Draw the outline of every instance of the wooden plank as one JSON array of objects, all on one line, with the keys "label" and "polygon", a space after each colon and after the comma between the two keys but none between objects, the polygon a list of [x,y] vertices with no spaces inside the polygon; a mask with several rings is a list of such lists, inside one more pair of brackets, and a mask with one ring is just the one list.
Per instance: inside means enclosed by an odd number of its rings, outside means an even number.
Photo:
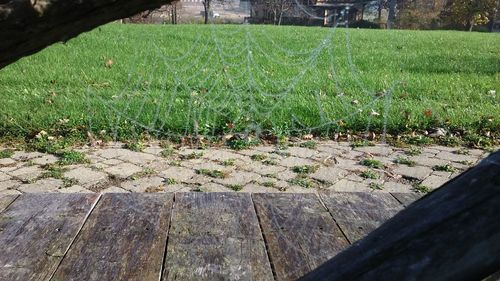
[{"label": "wooden plank", "polygon": [[316,195],[312,194],[254,194],[253,199],[259,220],[276,276],[276,280],[296,280],[328,260],[347,247],[349,243],[326,209],[322,206]]},{"label": "wooden plank", "polygon": [[0,280],[48,280],[55,270],[77,234],[98,198],[98,194],[24,194],[11,204],[0,216],[0,243],[1,247],[0,260]]},{"label": "wooden plank", "polygon": [[331,192],[327,190],[320,192],[320,196],[323,201],[335,220],[338,224],[350,242],[353,243],[362,238],[404,208],[391,194],[378,192],[367,193],[363,192]]},{"label": "wooden plank", "polygon": [[184,281],[195,280],[273,280],[272,272],[267,255],[263,239],[250,195],[241,193],[177,193],[175,199],[175,206],[173,212],[163,276],[163,280],[180,280]]},{"label": "wooden plank", "polygon": [[0,213],[6,209],[18,196],[19,195],[0,195]]},{"label": "wooden plank", "polygon": [[410,205],[425,195],[422,193],[391,193],[398,201],[406,207]]},{"label": "wooden plank", "polygon": [[500,223],[498,217],[498,208],[500,204],[500,151],[490,155],[476,166],[437,189],[411,205],[364,238],[300,280],[302,281],[373,280],[430,280],[437,281],[452,280],[456,281],[481,280],[497,272],[500,267]]},{"label": "wooden plank", "polygon": [[159,280],[166,242],[173,198],[173,194],[133,194],[104,194],[88,219],[74,243],[57,270],[52,280]]}]

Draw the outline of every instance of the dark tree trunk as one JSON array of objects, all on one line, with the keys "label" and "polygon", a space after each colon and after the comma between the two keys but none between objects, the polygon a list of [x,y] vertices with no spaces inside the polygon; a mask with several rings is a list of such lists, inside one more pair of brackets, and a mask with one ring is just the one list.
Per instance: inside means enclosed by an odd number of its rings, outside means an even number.
[{"label": "dark tree trunk", "polygon": [[209,1],[211,0],[205,0],[204,2],[203,0],[204,10],[204,24],[208,24],[209,11],[210,7],[210,3]]},{"label": "dark tree trunk", "polygon": [[387,27],[388,29],[392,29],[394,27],[394,23],[396,18],[396,4],[397,4],[396,0],[389,0],[389,10],[387,23]]},{"label": "dark tree trunk", "polygon": [[172,0],[102,0],[98,1],[88,0],[71,1],[67,0],[40,0],[36,1],[26,0],[0,1],[0,69],[20,58],[37,52],[45,47],[57,42],[66,41],[84,32],[91,30],[96,27],[112,21],[129,17],[143,11],[157,8],[164,4],[168,4]]}]

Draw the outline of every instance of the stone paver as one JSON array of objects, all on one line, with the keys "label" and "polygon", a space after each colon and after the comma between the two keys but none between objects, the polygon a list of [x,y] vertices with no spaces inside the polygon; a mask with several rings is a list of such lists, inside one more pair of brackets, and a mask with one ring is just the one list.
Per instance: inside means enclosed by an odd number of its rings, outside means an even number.
[{"label": "stone paver", "polygon": [[111,166],[103,170],[107,173],[116,178],[124,179],[129,177],[137,173],[142,171],[142,168],[130,163],[122,163],[115,166]]},{"label": "stone paver", "polygon": [[57,192],[62,193],[91,193],[93,192],[79,185],[74,185],[66,188],[61,188],[57,190]]},{"label": "stone paver", "polygon": [[[204,149],[194,149],[187,147],[175,148],[167,157],[160,156],[163,149],[158,142],[147,144],[143,153],[125,149],[121,143],[112,143],[100,148],[73,148],[85,154],[90,163],[74,164],[60,167],[62,174],[48,169],[53,169],[58,160],[57,156],[36,152],[15,151],[13,157],[0,159],[0,193],[49,192],[98,192],[109,193],[132,192],[180,192],[189,191],[212,192],[234,192],[238,190],[246,192],[317,192],[317,187],[341,191],[386,192],[414,192],[413,185],[420,184],[434,189],[466,170],[488,155],[484,150],[437,146],[421,147],[418,155],[408,155],[409,148],[399,148],[381,144],[353,148],[350,142],[319,141],[314,149],[299,146],[298,142],[284,148],[278,148],[274,145],[257,146],[242,150],[233,150],[226,147],[211,147]],[[361,160],[370,158],[375,159],[385,165],[380,169],[373,169],[360,164]],[[293,171],[294,166],[306,166],[317,167],[312,173],[299,174]],[[436,166],[450,165],[455,169],[451,172],[435,171]],[[363,171],[372,171],[378,178],[367,179],[360,176]],[[414,165],[399,164],[394,160],[404,158],[414,161]],[[223,172],[223,178],[216,174],[210,175],[214,170]],[[58,179],[50,178],[52,174]]]},{"label": "stone paver", "polygon": [[36,166],[26,166],[28,167],[23,167],[9,173],[12,176],[24,181],[30,181],[37,178],[38,177],[43,173],[43,171],[40,167]]},{"label": "stone paver", "polygon": [[121,184],[121,187],[126,190],[134,192],[145,192],[153,190],[160,191],[160,190],[164,190],[166,184],[164,179],[159,177],[148,177],[146,178],[141,178],[137,180],[132,180],[126,181]]},{"label": "stone paver", "polygon": [[18,190],[24,193],[36,193],[55,192],[64,185],[63,181],[59,179],[41,179],[34,183],[30,184],[25,184],[19,187]]},{"label": "stone paver", "polygon": [[413,167],[405,166],[403,165],[394,170],[395,173],[403,176],[404,177],[422,180],[432,173],[433,171],[432,169],[427,167],[421,166],[417,166]]},{"label": "stone paver", "polygon": [[21,185],[21,182],[17,180],[6,180],[8,181],[4,181],[0,182],[0,191],[11,189],[15,188]]},{"label": "stone paver", "polygon": [[36,158],[32,160],[33,164],[42,165],[52,164],[56,163],[59,159],[55,156],[51,155],[44,155],[44,156],[37,158]]},{"label": "stone paver", "polygon": [[81,185],[87,188],[96,186],[108,180],[108,176],[106,173],[93,170],[89,168],[81,167],[80,168],[74,169],[64,173],[64,177],[76,180]]}]

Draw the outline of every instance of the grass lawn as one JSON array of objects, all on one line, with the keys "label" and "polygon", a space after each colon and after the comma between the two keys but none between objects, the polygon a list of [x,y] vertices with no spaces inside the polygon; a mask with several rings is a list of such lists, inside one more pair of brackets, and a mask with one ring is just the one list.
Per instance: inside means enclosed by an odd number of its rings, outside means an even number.
[{"label": "grass lawn", "polygon": [[192,134],[219,135],[232,132],[269,130],[276,134],[312,133],[324,135],[339,131],[386,131],[393,134],[438,127],[469,131],[489,130],[498,135],[500,123],[500,34],[445,31],[399,31],[234,25],[131,25],[109,24],[63,44],[56,44],[39,53],[0,70],[0,137],[31,137],[42,129],[52,134],[86,136],[86,131],[101,132],[124,139],[133,138],[145,130],[160,136]]}]

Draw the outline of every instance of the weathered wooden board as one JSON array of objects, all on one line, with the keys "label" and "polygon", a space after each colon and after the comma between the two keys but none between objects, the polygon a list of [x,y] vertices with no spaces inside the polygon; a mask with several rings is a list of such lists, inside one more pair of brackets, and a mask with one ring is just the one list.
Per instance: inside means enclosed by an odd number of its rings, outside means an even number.
[{"label": "weathered wooden board", "polygon": [[422,193],[391,193],[398,201],[406,207],[410,205],[425,195]]},{"label": "weathered wooden board", "polygon": [[349,245],[345,237],[328,212],[322,205],[315,194],[254,194],[253,199],[264,237],[266,241],[270,257],[277,280],[296,280],[328,260]]},{"label": "weathered wooden board", "polygon": [[263,239],[250,195],[241,193],[177,193],[176,195],[165,261],[163,280],[180,280],[184,281],[195,280],[274,280],[267,255]]},{"label": "weathered wooden board", "polygon": [[0,280],[48,280],[55,270],[77,234],[98,198],[98,194],[24,194],[11,204],[0,216]]},{"label": "weathered wooden board", "polygon": [[378,192],[379,193],[349,192],[340,192],[322,191],[320,195],[326,206],[346,236],[348,240],[352,243],[362,238],[400,211],[403,207],[391,194]]},{"label": "weathered wooden board", "polygon": [[19,195],[0,195],[0,213],[8,207],[18,196]]},{"label": "weathered wooden board", "polygon": [[301,279],[301,281],[390,280],[428,280],[439,281],[452,280],[456,281],[481,280],[497,272],[500,267],[500,221],[498,217],[498,209],[500,205],[500,151],[490,155],[476,166],[409,206],[364,238]]},{"label": "weathered wooden board", "polygon": [[159,280],[167,237],[173,198],[173,194],[104,194],[88,219],[77,238],[58,268],[52,280],[62,281],[73,280]]}]

